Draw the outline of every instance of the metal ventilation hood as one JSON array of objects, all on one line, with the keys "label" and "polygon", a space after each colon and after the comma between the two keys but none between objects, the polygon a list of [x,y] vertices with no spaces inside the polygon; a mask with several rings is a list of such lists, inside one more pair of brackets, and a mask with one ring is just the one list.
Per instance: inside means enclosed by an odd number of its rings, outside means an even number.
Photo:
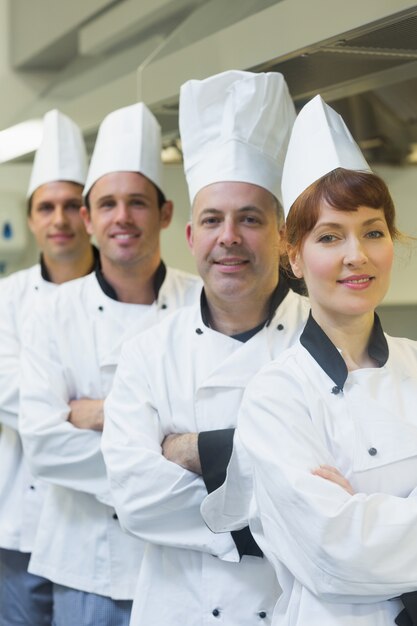
[{"label": "metal ventilation hood", "polygon": [[150,105],[160,120],[167,143],[177,136],[178,94],[181,83],[190,78],[201,78],[231,68],[283,72],[297,107],[319,92],[343,115],[369,160],[376,162],[402,163],[409,159],[417,139],[417,5],[403,0],[360,2],[356,0],[282,0],[265,9],[187,45],[178,46],[179,41],[185,42],[204,21],[204,12],[221,10],[221,2],[214,0],[196,10],[148,60],[138,68],[138,89],[140,97]]}]

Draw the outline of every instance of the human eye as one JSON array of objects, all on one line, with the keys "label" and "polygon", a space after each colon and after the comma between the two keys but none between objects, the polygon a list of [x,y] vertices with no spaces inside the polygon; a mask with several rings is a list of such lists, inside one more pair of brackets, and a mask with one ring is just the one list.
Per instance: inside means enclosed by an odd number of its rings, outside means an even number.
[{"label": "human eye", "polygon": [[338,239],[338,238],[336,235],[332,234],[321,234],[317,239],[318,242],[321,243],[327,244],[328,243],[332,243]]},{"label": "human eye", "polygon": [[381,230],[376,229],[371,231],[366,234],[366,237],[370,239],[376,239],[381,238],[385,236],[385,233]]},{"label": "human eye", "polygon": [[81,206],[81,203],[76,201],[72,201],[74,202],[70,202],[65,205],[65,209],[70,211],[77,212],[78,212]]},{"label": "human eye", "polygon": [[147,206],[147,204],[144,199],[139,198],[135,198],[131,200],[130,205],[133,207],[143,207]]},{"label": "human eye", "polygon": [[220,221],[221,220],[217,217],[213,216],[207,216],[203,218],[202,217],[201,223],[203,226],[207,226],[208,227],[217,225]]},{"label": "human eye", "polygon": [[53,205],[49,204],[40,204],[37,208],[37,210],[38,212],[46,214],[52,212],[54,209]]},{"label": "human eye", "polygon": [[260,224],[262,222],[261,221],[258,216],[248,214],[243,217],[242,221],[247,224],[252,225]]},{"label": "human eye", "polygon": [[114,207],[116,203],[115,202],[114,200],[110,199],[104,199],[98,204],[99,208],[104,210],[108,210]]}]

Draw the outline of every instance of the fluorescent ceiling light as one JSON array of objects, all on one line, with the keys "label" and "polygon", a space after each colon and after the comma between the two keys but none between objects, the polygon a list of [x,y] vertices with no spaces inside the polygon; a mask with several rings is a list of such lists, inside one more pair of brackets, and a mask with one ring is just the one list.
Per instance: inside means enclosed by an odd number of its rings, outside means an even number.
[{"label": "fluorescent ceiling light", "polygon": [[0,163],[5,162],[35,151],[40,145],[42,137],[42,120],[35,119],[26,121],[10,127],[0,132]]}]

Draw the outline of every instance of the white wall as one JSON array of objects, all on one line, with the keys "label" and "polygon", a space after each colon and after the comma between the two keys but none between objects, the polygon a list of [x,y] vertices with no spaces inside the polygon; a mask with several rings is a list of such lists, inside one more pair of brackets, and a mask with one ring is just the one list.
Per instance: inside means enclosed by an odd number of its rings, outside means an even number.
[{"label": "white wall", "polygon": [[162,239],[162,256],[164,260],[168,265],[194,273],[196,273],[195,265],[193,257],[188,247],[185,236],[185,228],[189,219],[190,211],[190,206],[187,188],[183,171],[183,167],[180,163],[179,165],[164,165],[164,190],[168,198],[174,201],[174,215],[173,220],[169,228],[163,232]]},{"label": "white wall", "polygon": [[[378,166],[373,169],[382,177],[389,186],[397,210],[397,226],[405,234],[417,238],[417,166],[400,167]],[[396,255],[390,289],[384,301],[388,305],[398,305],[417,304],[417,241],[405,244],[401,243],[396,243]]]},{"label": "white wall", "polygon": [[4,201],[8,202],[8,194],[12,194],[16,197],[18,204],[10,210],[21,210],[25,230],[27,244],[20,257],[9,261],[3,254],[0,245],[0,277],[4,276],[23,268],[33,265],[38,260],[38,252],[33,238],[26,224],[26,214],[27,210],[26,197],[26,193],[31,169],[29,165],[23,164],[0,164],[0,206],[2,207]]}]

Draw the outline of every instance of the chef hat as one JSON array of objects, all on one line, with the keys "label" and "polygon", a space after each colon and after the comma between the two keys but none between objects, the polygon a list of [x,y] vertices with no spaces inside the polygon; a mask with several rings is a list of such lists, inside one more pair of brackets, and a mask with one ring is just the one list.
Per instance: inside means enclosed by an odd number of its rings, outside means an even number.
[{"label": "chef hat", "polygon": [[82,134],[79,127],[68,117],[55,109],[46,113],[43,119],[43,128],[42,141],[35,155],[27,196],[29,199],[37,188],[46,183],[58,181],[70,181],[84,186],[87,170],[87,156]]},{"label": "chef hat", "polygon": [[286,217],[292,205],[299,195],[310,185],[321,177],[339,167],[359,171],[371,171],[369,166],[341,116],[325,103],[322,97],[318,95],[305,105],[298,115],[293,128],[285,160],[282,182],[282,193],[284,210]]},{"label": "chef hat", "polygon": [[232,70],[201,80],[190,80],[181,87],[179,119],[185,170],[191,203],[200,189],[215,182],[233,181],[250,183],[263,187],[280,199],[281,195],[280,187],[283,163],[291,129],[295,118],[295,110],[283,76],[278,73],[256,73]]},{"label": "chef hat", "polygon": [[104,118],[100,126],[91,161],[84,190],[84,197],[88,194],[95,182],[106,174],[114,172],[138,172],[145,176],[161,189],[162,175],[161,146],[161,132],[160,127],[155,117],[143,103],[137,103],[112,112]]}]

